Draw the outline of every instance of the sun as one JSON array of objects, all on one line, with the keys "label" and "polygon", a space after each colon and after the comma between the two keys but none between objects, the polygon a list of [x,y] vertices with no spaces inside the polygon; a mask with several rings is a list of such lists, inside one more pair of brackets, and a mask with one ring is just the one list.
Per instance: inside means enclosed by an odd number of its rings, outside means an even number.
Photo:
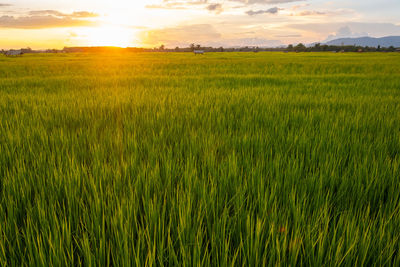
[{"label": "sun", "polygon": [[105,27],[101,27],[89,29],[81,33],[85,42],[89,46],[108,46],[127,47],[135,45],[135,33],[130,29],[123,27],[103,26]]}]

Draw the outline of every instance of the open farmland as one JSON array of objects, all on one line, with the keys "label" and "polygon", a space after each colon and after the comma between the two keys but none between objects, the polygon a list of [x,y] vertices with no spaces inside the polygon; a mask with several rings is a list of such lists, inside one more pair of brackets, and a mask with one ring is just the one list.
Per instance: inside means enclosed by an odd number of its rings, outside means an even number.
[{"label": "open farmland", "polygon": [[18,58],[0,57],[0,266],[67,266],[71,265],[100,266],[216,266],[304,265],[309,266],[400,265],[400,54],[264,53],[212,53],[200,56],[184,53],[150,53],[146,54],[87,54],[29,55]]}]

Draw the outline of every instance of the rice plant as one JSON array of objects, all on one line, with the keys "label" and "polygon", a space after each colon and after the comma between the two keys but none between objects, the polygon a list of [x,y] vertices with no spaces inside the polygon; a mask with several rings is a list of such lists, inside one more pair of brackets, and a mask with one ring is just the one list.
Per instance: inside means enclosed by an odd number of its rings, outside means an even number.
[{"label": "rice plant", "polygon": [[201,56],[183,53],[87,54],[29,55],[19,58],[0,57],[0,266],[336,266],[400,265],[400,54],[262,53],[212,53]]}]

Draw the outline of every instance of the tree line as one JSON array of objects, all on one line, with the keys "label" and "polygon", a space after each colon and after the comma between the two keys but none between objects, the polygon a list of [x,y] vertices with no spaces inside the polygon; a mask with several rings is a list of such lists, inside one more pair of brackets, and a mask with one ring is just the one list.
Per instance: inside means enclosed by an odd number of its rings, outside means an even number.
[{"label": "tree line", "polygon": [[[192,52],[196,50],[201,50],[205,52],[400,52],[400,48],[396,48],[392,46],[388,47],[370,47],[366,46],[346,45],[339,46],[335,45],[329,45],[317,43],[311,46],[307,46],[301,43],[296,45],[289,45],[286,47],[270,48],[253,46],[235,47],[231,47],[227,48],[223,47],[211,47],[193,43],[186,47],[167,48],[163,45],[158,47],[150,48],[130,47],[126,48],[114,47],[66,47],[61,50],[54,49],[40,50],[33,50],[30,48],[24,48],[20,49],[24,54],[31,53],[72,53],[77,52],[86,53],[91,52],[96,53],[100,52],[111,53],[119,52],[117,53],[130,52]],[[7,50],[1,50],[0,53],[4,54]]]},{"label": "tree line", "polygon": [[317,43],[312,46],[305,46],[305,45],[301,43],[295,46],[289,44],[285,51],[294,52],[327,52],[331,51],[332,52],[393,52],[398,51],[400,50],[392,46],[388,47],[381,47],[380,45],[377,47],[362,46],[352,45],[329,45]]},{"label": "tree line", "polygon": [[254,46],[234,47],[227,48],[221,47],[210,47],[192,43],[189,47],[182,48],[178,47],[174,48],[167,48],[163,45],[152,49],[143,49],[143,51],[148,52],[192,52],[195,50],[201,50],[205,52],[260,52],[267,51],[274,52],[272,51],[285,52],[396,52],[400,52],[400,48],[396,48],[392,46],[388,47],[380,47],[382,46],[374,47],[365,46],[349,45],[329,45],[317,43],[311,46],[307,46],[301,43],[297,44],[295,46],[291,44],[286,47],[271,48]]}]

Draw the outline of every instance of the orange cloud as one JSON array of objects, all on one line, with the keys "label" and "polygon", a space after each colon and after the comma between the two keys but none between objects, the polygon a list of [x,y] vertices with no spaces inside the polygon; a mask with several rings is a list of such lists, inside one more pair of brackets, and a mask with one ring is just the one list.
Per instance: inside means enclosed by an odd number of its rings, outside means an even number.
[{"label": "orange cloud", "polygon": [[57,28],[58,27],[74,27],[93,26],[97,24],[93,21],[81,19],[76,19],[73,17],[57,17],[52,15],[48,15],[40,16],[35,15],[33,16],[24,16],[20,17],[8,16],[4,16],[0,17],[0,28],[7,28],[30,29]]}]

